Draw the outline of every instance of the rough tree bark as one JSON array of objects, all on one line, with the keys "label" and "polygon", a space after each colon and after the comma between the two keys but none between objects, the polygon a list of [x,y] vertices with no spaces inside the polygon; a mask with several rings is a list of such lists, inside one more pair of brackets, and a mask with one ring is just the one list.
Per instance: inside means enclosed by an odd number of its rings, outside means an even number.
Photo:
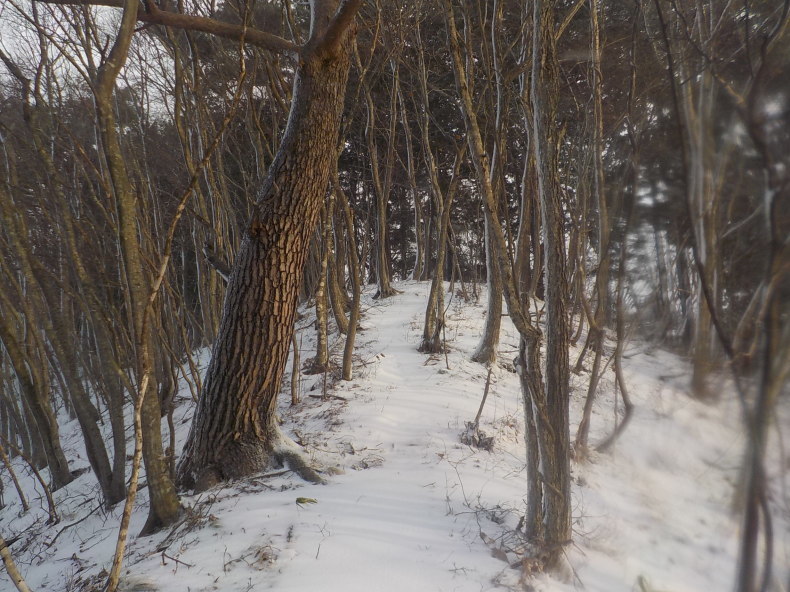
[{"label": "rough tree bark", "polygon": [[545,376],[546,398],[545,414],[539,425],[543,441],[541,455],[544,485],[545,536],[546,566],[551,569],[559,562],[563,548],[571,539],[569,401],[568,324],[566,306],[567,282],[565,275],[567,268],[564,238],[564,218],[561,201],[558,160],[558,129],[556,125],[559,93],[559,67],[556,49],[555,14],[556,0],[535,0],[533,15],[534,33],[532,80],[533,128],[534,148],[536,157],[538,188],[541,203],[545,269],[546,309],[546,372]]},{"label": "rough tree bark", "polygon": [[337,2],[312,2],[311,37],[300,52],[289,119],[282,141],[259,195],[258,202],[238,253],[228,285],[221,323],[202,393],[177,471],[178,482],[182,487],[203,490],[223,480],[240,477],[258,471],[273,461],[284,462],[307,479],[319,481],[320,477],[306,465],[292,444],[282,435],[275,418],[277,395],[287,359],[300,281],[310,241],[325,196],[336,148],[349,66],[351,23],[361,0],[344,1],[334,15]]}]

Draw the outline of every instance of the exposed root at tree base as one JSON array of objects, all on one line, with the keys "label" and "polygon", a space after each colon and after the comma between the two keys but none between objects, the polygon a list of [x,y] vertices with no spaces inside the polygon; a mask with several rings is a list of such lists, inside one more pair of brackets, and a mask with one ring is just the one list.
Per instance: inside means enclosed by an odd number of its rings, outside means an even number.
[{"label": "exposed root at tree base", "polygon": [[307,462],[303,455],[293,450],[284,450],[282,451],[276,451],[274,454],[278,462],[285,466],[304,480],[314,483],[321,484],[327,483]]},{"label": "exposed root at tree base", "polygon": [[470,358],[472,361],[486,365],[491,365],[496,363],[497,359],[496,352],[496,348],[486,345],[481,345],[473,353]]},{"label": "exposed root at tree base", "polygon": [[268,441],[236,442],[226,447],[208,464],[201,466],[199,470],[192,471],[186,466],[179,466],[179,483],[182,489],[193,489],[195,493],[205,491],[221,483],[250,476],[265,470],[272,465],[286,467],[301,478],[312,483],[325,483],[324,479],[312,468],[298,445],[282,432],[276,421],[272,421],[269,428]]},{"label": "exposed root at tree base", "polygon": [[272,457],[280,464],[287,467],[301,478],[309,482],[322,484],[326,481],[319,475],[317,471],[310,466],[305,457],[292,439],[288,437],[277,427],[276,432],[272,439]]},{"label": "exposed root at tree base", "polygon": [[391,287],[389,289],[382,291],[381,289],[377,290],[373,297],[374,300],[383,299],[391,297],[398,294],[402,294],[402,291]]}]

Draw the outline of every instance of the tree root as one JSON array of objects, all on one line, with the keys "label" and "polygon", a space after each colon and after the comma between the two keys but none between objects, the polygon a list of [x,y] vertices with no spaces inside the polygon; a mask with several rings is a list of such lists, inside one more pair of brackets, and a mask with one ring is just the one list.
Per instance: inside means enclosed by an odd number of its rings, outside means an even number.
[{"label": "tree root", "polygon": [[317,471],[310,467],[303,455],[297,451],[293,450],[276,450],[273,455],[277,461],[287,467],[293,472],[306,481],[318,484],[325,484],[326,482],[318,473]]},{"label": "tree root", "polygon": [[276,421],[272,421],[269,426],[269,436],[266,441],[236,442],[226,448],[214,458],[212,462],[202,466],[197,470],[189,469],[183,459],[179,469],[179,484],[181,489],[191,489],[197,492],[205,491],[225,481],[242,479],[265,470],[271,466],[284,466],[304,480],[313,483],[326,483],[315,469],[311,467],[302,450],[293,440],[283,433]]},{"label": "tree root", "polygon": [[319,475],[317,471],[310,466],[304,455],[293,440],[287,436],[276,426],[276,432],[273,436],[272,441],[272,458],[282,465],[287,467],[301,478],[312,483],[323,484],[327,482]]}]

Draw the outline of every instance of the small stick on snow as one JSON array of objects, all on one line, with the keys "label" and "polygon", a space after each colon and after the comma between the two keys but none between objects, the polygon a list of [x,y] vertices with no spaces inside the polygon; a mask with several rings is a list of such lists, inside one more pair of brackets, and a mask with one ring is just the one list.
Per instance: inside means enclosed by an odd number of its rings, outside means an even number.
[{"label": "small stick on snow", "polygon": [[165,559],[168,559],[174,562],[178,565],[183,565],[190,569],[193,565],[182,561],[176,558],[169,555],[164,551],[162,551],[162,564],[166,566]]},{"label": "small stick on snow", "polygon": [[489,365],[488,370],[484,392],[479,409],[475,418],[474,422],[475,430],[479,425],[479,423],[484,406],[489,392],[493,365]]}]

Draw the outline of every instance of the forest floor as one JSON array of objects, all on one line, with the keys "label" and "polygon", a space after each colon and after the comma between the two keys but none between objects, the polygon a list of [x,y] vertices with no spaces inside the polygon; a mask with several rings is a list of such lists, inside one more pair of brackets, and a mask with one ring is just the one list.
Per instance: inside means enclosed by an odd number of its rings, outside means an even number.
[{"label": "forest floor", "polygon": [[[446,332],[447,354],[429,356],[417,352],[429,283],[398,283],[402,293],[385,301],[366,300],[353,382],[336,382],[323,376],[300,376],[301,404],[291,408],[287,396],[289,377],[285,376],[281,412],[283,427],[326,474],[327,485],[312,485],[278,469],[183,499],[190,516],[174,528],[149,537],[135,538],[146,517],[147,490],[143,487],[134,513],[122,585],[123,591],[277,591],[365,592],[521,590],[521,543],[516,528],[525,506],[523,412],[517,376],[511,370],[519,339],[505,318],[500,346],[500,365],[495,368],[479,428],[495,439],[491,453],[462,444],[458,438],[477,412],[486,381],[487,369],[468,360],[478,340],[485,315],[485,302],[466,303],[456,294],[449,302]],[[631,424],[608,454],[592,452],[587,462],[573,462],[573,544],[567,548],[565,573],[528,580],[535,591],[668,592],[732,590],[737,554],[739,521],[733,507],[745,442],[738,402],[722,378],[716,404],[703,404],[688,397],[689,365],[670,353],[633,341],[626,350],[625,371],[635,410]],[[0,532],[6,539],[22,535],[10,548],[32,591],[100,590],[114,550],[122,503],[109,512],[102,509],[92,475],[87,473],[55,494],[62,518],[58,525],[46,526],[46,502],[21,463],[13,462],[34,508],[23,514],[6,472],[2,473],[5,506],[0,512]],[[775,540],[774,572],[786,587],[790,568],[790,507],[787,494],[788,463],[774,429],[771,481]],[[602,440],[622,415],[622,402],[617,403],[611,366],[605,370],[592,422],[591,445]],[[76,422],[63,417],[62,435],[74,469],[88,467]],[[187,387],[181,390],[176,417],[178,450],[187,433],[193,405]],[[574,434],[586,392],[587,376],[572,375],[571,427]],[[310,356],[314,332],[308,315],[299,322],[303,361]],[[335,360],[342,356],[342,340],[335,335]],[[0,591],[14,589],[3,574]]]}]

